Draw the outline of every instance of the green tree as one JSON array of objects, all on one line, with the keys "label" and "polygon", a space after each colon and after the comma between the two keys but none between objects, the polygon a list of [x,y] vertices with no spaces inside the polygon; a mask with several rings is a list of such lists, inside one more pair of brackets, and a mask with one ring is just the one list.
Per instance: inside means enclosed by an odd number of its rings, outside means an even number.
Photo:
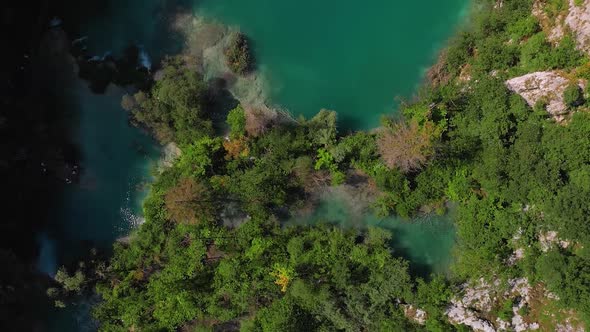
[{"label": "green tree", "polygon": [[239,105],[230,111],[227,117],[227,123],[230,129],[230,136],[235,139],[244,136],[246,133],[246,118],[245,113],[242,107]]},{"label": "green tree", "polygon": [[582,105],[584,102],[582,91],[580,87],[576,84],[571,84],[564,90],[563,97],[564,101],[568,107],[576,107]]}]

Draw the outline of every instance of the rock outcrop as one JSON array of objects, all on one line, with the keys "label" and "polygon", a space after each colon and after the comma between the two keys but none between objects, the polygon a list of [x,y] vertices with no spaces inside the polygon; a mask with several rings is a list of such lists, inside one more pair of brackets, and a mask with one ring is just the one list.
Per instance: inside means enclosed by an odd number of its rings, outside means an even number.
[{"label": "rock outcrop", "polygon": [[549,231],[545,232],[540,232],[538,235],[540,245],[543,252],[546,252],[557,245],[563,249],[567,249],[570,246],[571,242],[567,240],[560,239],[558,236],[558,232],[554,231]]},{"label": "rock outcrop", "polygon": [[494,332],[497,330],[491,322],[482,317],[478,316],[477,312],[489,312],[492,308],[493,300],[491,296],[492,292],[491,289],[499,286],[499,282],[492,285],[488,284],[482,277],[478,285],[463,285],[463,296],[460,298],[455,298],[451,301],[451,305],[446,309],[446,314],[450,322],[454,324],[462,324],[467,326],[475,331]]},{"label": "rock outcrop", "polygon": [[[477,281],[461,285],[461,295],[454,297],[444,313],[452,324],[462,324],[476,331],[490,332],[495,331],[512,331],[519,332],[541,330],[552,330],[573,332],[584,331],[583,326],[573,310],[559,310],[560,321],[557,320],[558,315],[550,313],[548,317],[530,313],[546,313],[547,308],[543,307],[550,301],[559,300],[556,296],[548,291],[542,284],[530,285],[528,278],[516,278],[503,281],[496,279],[490,282],[482,278]],[[511,302],[511,313],[509,317],[504,316],[502,320],[499,316],[498,311],[507,301]],[[550,320],[540,320],[543,316]]]},{"label": "rock outcrop", "polygon": [[569,0],[569,12],[565,19],[566,26],[571,30],[574,37],[576,39],[578,48],[590,55],[590,0],[584,0],[580,6],[575,5],[575,0]]},{"label": "rock outcrop", "polygon": [[182,152],[178,146],[174,143],[172,142],[167,144],[163,147],[161,157],[159,161],[159,167],[162,168],[167,168],[172,166],[175,160],[179,158],[181,156]]},{"label": "rock outcrop", "polygon": [[[529,323],[519,314],[520,309],[528,304],[530,297],[531,287],[526,278],[508,280],[508,289],[503,293],[499,293],[495,290],[502,288],[500,280],[496,280],[492,283],[488,283],[484,279],[480,279],[478,284],[473,285],[463,284],[463,296],[452,300],[450,305],[446,312],[449,321],[455,324],[462,324],[468,326],[476,331],[492,332],[493,331],[530,331],[539,329],[539,324],[535,322]],[[510,321],[505,321],[499,318],[495,319],[495,324],[486,318],[494,309],[494,304],[510,298],[514,298],[518,299],[512,309],[514,315]]]},{"label": "rock outcrop", "polygon": [[590,0],[584,0],[580,5],[576,5],[574,0],[569,0],[568,8],[557,16],[551,19],[544,9],[545,3],[542,1],[536,1],[533,7],[533,13],[540,21],[544,31],[546,32],[549,40],[554,43],[558,43],[564,36],[567,31],[571,31],[572,35],[576,39],[577,48],[583,51],[587,54],[590,54]]},{"label": "rock outcrop", "polygon": [[426,311],[423,310],[412,305],[404,305],[403,308],[405,316],[409,319],[415,322],[420,325],[425,325],[426,321],[428,317]]},{"label": "rock outcrop", "polygon": [[467,308],[459,303],[453,303],[448,309],[446,313],[448,317],[450,322],[457,324],[462,324],[469,327],[475,331],[493,332],[497,331],[492,324],[488,321],[477,316],[474,311]]},{"label": "rock outcrop", "polygon": [[[559,122],[564,120],[570,111],[564,101],[563,94],[566,89],[572,82],[557,71],[548,71],[544,72],[535,72],[511,79],[505,82],[506,86],[512,91],[522,96],[531,107],[534,107],[537,102],[542,101],[546,102],[546,110],[555,120]],[[574,82],[583,88],[584,82]]]}]

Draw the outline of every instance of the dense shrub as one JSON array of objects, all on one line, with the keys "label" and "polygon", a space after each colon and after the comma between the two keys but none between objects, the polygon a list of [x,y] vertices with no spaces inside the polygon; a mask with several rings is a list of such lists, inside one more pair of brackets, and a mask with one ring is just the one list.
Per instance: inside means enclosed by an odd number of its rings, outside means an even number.
[{"label": "dense shrub", "polygon": [[564,101],[568,107],[576,107],[581,105],[584,103],[582,91],[580,87],[576,84],[570,84],[565,90],[563,94]]}]

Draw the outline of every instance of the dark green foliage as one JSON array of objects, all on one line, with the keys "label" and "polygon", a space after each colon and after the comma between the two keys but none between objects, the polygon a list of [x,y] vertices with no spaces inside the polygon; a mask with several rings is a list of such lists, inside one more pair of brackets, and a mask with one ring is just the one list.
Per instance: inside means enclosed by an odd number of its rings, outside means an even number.
[{"label": "dark green foliage", "polygon": [[326,147],[330,147],[336,143],[337,133],[337,116],[336,112],[332,111],[325,110],[321,110],[319,113],[306,123],[306,127],[308,128],[309,132],[310,140],[314,145]]},{"label": "dark green foliage", "polygon": [[520,58],[522,68],[527,72],[551,69],[550,60],[550,54],[552,47],[548,41],[544,32],[540,32],[529,38],[522,47]]},{"label": "dark green foliage", "polygon": [[507,32],[514,41],[519,41],[526,37],[528,37],[539,31],[540,27],[537,18],[531,15],[532,16],[526,16],[508,24],[507,28]]},{"label": "dark green foliage", "polygon": [[[150,217],[138,235],[138,240],[150,236],[157,241],[132,241],[128,248],[118,247],[106,280],[97,287],[105,301],[94,311],[103,324],[103,330],[126,328],[171,330],[191,320],[225,323],[249,313],[255,314],[251,320],[243,324],[243,329],[255,331],[273,331],[277,329],[291,331],[333,328],[355,331],[362,327],[392,326],[398,328],[409,324],[402,316],[396,301],[411,298],[411,283],[407,263],[392,257],[386,245],[390,236],[375,228],[366,233],[361,244],[357,240],[357,234],[326,227],[280,229],[275,223],[252,220],[238,228],[232,230],[202,225],[172,225],[157,217]],[[283,292],[277,283],[281,271],[289,271]],[[146,216],[153,216],[148,210],[146,204]],[[213,247],[218,254],[212,254]],[[158,198],[152,194],[151,200]]]},{"label": "dark green foliage", "polygon": [[587,259],[574,255],[563,254],[556,250],[552,250],[539,258],[536,267],[538,276],[543,276],[543,280],[546,281],[548,289],[560,296],[565,305],[577,309],[582,314],[585,319],[589,319],[590,309],[590,263]]},{"label": "dark green foliage", "polygon": [[189,144],[199,138],[210,135],[212,131],[212,125],[205,112],[203,106],[206,88],[199,74],[185,67],[184,63],[179,58],[169,58],[162,69],[161,77],[155,84],[149,95],[139,92],[134,96],[136,107],[131,107],[134,121],[151,129],[157,138],[164,143],[172,141],[182,144]]},{"label": "dark green foliage", "polygon": [[564,101],[568,107],[576,107],[582,105],[584,102],[581,88],[576,84],[570,84],[565,90],[563,96]]},{"label": "dark green foliage", "polygon": [[581,52],[576,49],[573,37],[567,35],[562,39],[557,47],[553,47],[548,41],[544,32],[540,32],[528,39],[522,47],[520,58],[521,64],[521,68],[526,72],[540,71],[559,68],[562,69],[571,69],[582,64],[583,58]]},{"label": "dark green foliage", "polygon": [[448,331],[452,329],[443,314],[449,303],[453,294],[453,292],[448,283],[442,275],[435,275],[428,283],[419,278],[416,293],[415,304],[427,312],[428,318],[426,322],[426,328],[430,331]]}]

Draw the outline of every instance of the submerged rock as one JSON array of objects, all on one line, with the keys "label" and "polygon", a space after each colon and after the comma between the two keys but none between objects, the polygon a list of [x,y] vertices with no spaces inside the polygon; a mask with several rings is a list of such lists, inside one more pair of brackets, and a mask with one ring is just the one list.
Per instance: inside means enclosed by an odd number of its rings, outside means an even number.
[{"label": "submerged rock", "polygon": [[182,152],[178,146],[175,143],[171,142],[164,146],[162,151],[162,155],[159,161],[159,164],[160,168],[167,168],[172,166],[175,160],[179,158],[181,156]]}]

